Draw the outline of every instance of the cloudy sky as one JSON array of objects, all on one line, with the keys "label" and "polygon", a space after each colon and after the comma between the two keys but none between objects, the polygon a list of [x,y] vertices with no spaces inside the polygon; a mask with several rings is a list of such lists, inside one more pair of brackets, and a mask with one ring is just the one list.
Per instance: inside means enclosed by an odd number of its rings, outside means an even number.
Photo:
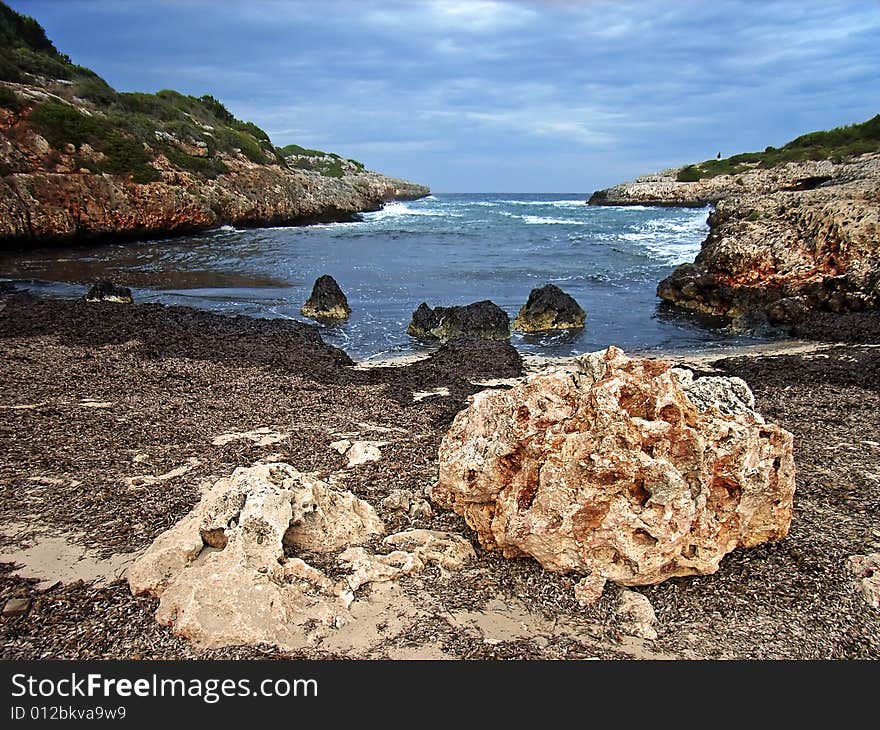
[{"label": "cloudy sky", "polygon": [[371,168],[423,182],[439,192],[588,192],[641,173],[703,159],[780,144],[804,132],[862,121],[880,112],[880,0],[825,1],[679,0],[608,1],[514,0],[333,1],[233,0],[7,0],[15,9],[38,18],[58,47],[76,62],[94,69],[119,90],[153,91],[169,87],[194,95],[209,93],[223,100],[234,114],[263,126],[278,145],[294,142],[360,159]]}]

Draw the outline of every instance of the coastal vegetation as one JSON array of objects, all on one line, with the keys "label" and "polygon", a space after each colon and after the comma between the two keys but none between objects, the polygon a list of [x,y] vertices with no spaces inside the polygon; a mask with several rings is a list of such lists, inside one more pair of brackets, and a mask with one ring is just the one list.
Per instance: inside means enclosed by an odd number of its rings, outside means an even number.
[{"label": "coastal vegetation", "polygon": [[0,81],[31,85],[50,92],[37,98],[17,94],[12,87],[0,85],[0,106],[21,115],[22,131],[32,127],[58,151],[68,144],[80,149],[84,143],[97,154],[77,154],[74,163],[93,172],[129,175],[134,182],[146,183],[161,179],[159,168],[152,163],[162,154],[172,166],[211,180],[229,171],[223,158],[242,156],[253,163],[314,171],[323,176],[338,178],[349,172],[364,172],[364,164],[335,155],[294,145],[277,149],[266,132],[254,123],[236,118],[221,101],[208,94],[196,97],[165,89],[154,93],[118,92],[92,70],[72,63],[69,57],[57,50],[38,22],[0,3]]},{"label": "coastal vegetation", "polygon": [[828,159],[838,162],[848,157],[880,150],[880,114],[865,122],[836,128],[826,131],[817,131],[803,135],[778,148],[769,145],[763,152],[744,153],[721,159],[713,159],[683,167],[678,173],[676,179],[680,182],[692,182],[721,175],[736,175],[757,167],[767,169],[788,162],[823,160]]},{"label": "coastal vegetation", "polygon": [[276,152],[282,157],[286,159],[291,166],[297,169],[314,170],[325,176],[334,177],[342,177],[347,171],[356,172],[363,172],[365,168],[362,162],[352,159],[344,159],[340,155],[302,147],[296,144],[291,144],[281,148],[276,148]]}]

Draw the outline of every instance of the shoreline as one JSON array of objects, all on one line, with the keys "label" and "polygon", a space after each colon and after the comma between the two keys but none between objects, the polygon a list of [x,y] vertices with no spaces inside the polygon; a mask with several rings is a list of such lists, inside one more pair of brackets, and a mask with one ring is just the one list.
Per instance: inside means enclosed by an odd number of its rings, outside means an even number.
[{"label": "shoreline", "polygon": [[[810,340],[795,338],[784,338],[763,343],[732,345],[723,345],[716,348],[708,347],[699,347],[692,350],[652,350],[634,349],[625,351],[628,356],[664,360],[701,367],[721,359],[740,357],[752,358],[810,354],[837,347],[854,345],[846,342]],[[414,353],[379,359],[355,359],[353,369],[368,370],[376,368],[401,368],[429,360],[434,350],[422,353]],[[576,355],[560,356],[529,354],[521,354],[526,375],[533,374],[549,368],[570,367],[579,359],[591,353],[586,352]],[[880,347],[880,344],[860,343],[864,347]]]},{"label": "shoreline", "polygon": [[[880,348],[856,344],[784,343],[763,351],[711,353],[721,373],[743,377],[755,393],[760,414],[795,433],[798,480],[791,534],[782,541],[728,554],[715,574],[638,588],[658,614],[656,641],[630,637],[615,610],[623,589],[610,585],[600,603],[584,609],[575,602],[572,589],[579,576],[550,573],[533,560],[507,558],[481,548],[463,519],[438,507],[413,515],[394,510],[387,498],[398,490],[422,501],[437,475],[439,443],[468,398],[486,387],[504,386],[523,377],[523,368],[509,344],[477,341],[448,346],[403,365],[359,367],[340,350],[323,344],[312,327],[286,321],[226,317],[188,308],[6,297],[0,310],[0,340],[5,366],[0,371],[0,450],[0,594],[31,600],[28,614],[0,622],[0,649],[4,658],[321,658],[682,658],[875,658],[880,656],[880,614],[866,605],[845,566],[847,556],[880,550],[875,516],[880,506],[876,473],[880,444],[866,440],[880,429]],[[195,647],[155,621],[156,600],[133,596],[120,570],[193,507],[207,486],[239,467],[279,460],[338,484],[374,506],[389,530],[422,529],[450,532],[472,542],[478,558],[451,582],[431,573],[403,578],[391,609],[358,635],[339,633],[332,642],[289,652],[266,646]],[[380,459],[353,467],[330,445],[344,438],[379,444]]]}]

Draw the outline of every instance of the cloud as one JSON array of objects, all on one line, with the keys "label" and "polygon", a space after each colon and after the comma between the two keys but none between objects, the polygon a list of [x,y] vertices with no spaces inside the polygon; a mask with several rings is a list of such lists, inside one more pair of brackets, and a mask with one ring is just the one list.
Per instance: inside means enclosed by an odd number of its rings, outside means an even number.
[{"label": "cloud", "polygon": [[707,158],[721,149],[727,154],[781,144],[803,132],[863,120],[876,114],[880,88],[880,3],[851,0],[825,4],[788,0],[644,1],[436,0],[422,2],[334,0],[330,2],[253,0],[247,3],[178,2],[137,0],[115,3],[91,1],[11,0],[13,8],[37,16],[62,50],[124,90],[177,88],[188,94],[214,93],[237,115],[265,127],[278,145],[295,142],[362,159],[368,166],[444,188],[499,190],[590,189],[616,182],[632,173]]},{"label": "cloud", "polygon": [[497,33],[522,27],[535,18],[537,14],[532,9],[507,2],[492,0],[431,0],[418,3],[391,3],[379,9],[368,9],[363,19],[366,23],[395,29],[404,28],[409,32],[417,34],[427,32],[434,33],[441,32],[471,34]]}]

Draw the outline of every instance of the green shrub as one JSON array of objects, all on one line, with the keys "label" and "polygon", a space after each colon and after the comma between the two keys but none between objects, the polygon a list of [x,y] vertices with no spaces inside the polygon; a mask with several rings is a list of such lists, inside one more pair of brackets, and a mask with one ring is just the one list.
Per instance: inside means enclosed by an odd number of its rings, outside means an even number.
[{"label": "green shrub", "polygon": [[86,142],[97,148],[107,138],[111,127],[102,119],[82,113],[70,105],[55,101],[38,104],[31,112],[29,118],[31,125],[54,147],[59,148],[68,142],[78,145]]},{"label": "green shrub", "polygon": [[89,100],[98,105],[103,106],[108,106],[117,100],[117,94],[113,88],[109,86],[106,81],[97,76],[82,75],[77,77],[74,82],[72,88],[72,92],[76,97]]},{"label": "green shrub", "polygon": [[35,51],[27,47],[18,47],[7,50],[7,56],[16,67],[22,72],[54,79],[69,79],[72,74],[72,68],[70,64],[58,57]]},{"label": "green shrub", "polygon": [[[720,160],[711,159],[682,169],[677,178],[682,181],[690,181],[725,174],[737,174],[755,166],[766,170],[787,162],[830,159],[841,160],[847,157],[880,150],[880,114],[865,122],[837,128],[831,130],[814,132],[798,137],[780,148],[769,146],[761,153],[744,153]],[[682,174],[689,179],[682,180]]]},{"label": "green shrub", "polygon": [[4,107],[13,111],[19,111],[22,105],[17,95],[9,88],[4,86],[0,86],[0,107]]},{"label": "green shrub", "polygon": [[679,170],[676,179],[679,182],[695,182],[701,179],[702,177],[701,171],[694,165],[689,165]]},{"label": "green shrub", "polygon": [[312,157],[322,157],[326,156],[326,153],[320,150],[304,148],[295,144],[290,144],[281,148],[276,148],[281,155],[285,157],[293,155]]},{"label": "green shrub", "polygon": [[243,122],[239,120],[235,120],[231,126],[238,131],[248,134],[259,140],[262,140],[270,144],[271,142],[269,135],[255,124],[251,122]]},{"label": "green shrub", "polygon": [[208,179],[215,179],[217,176],[228,172],[227,166],[220,160],[208,157],[203,158],[189,155],[175,147],[167,146],[163,151],[171,163],[178,167],[200,175]]},{"label": "green shrub", "polygon": [[196,100],[211,114],[218,120],[227,124],[231,124],[237,121],[236,119],[221,102],[211,95],[203,95]]}]

